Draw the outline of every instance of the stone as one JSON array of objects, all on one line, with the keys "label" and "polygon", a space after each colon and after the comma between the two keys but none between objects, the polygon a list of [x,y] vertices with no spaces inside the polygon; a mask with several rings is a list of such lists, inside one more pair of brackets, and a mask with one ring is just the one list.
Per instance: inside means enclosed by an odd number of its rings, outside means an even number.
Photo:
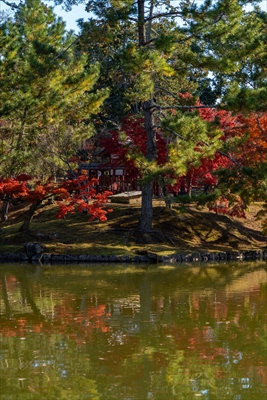
[{"label": "stone", "polygon": [[132,262],[138,263],[141,262],[141,256],[140,255],[136,255],[132,257]]},{"label": "stone", "polygon": [[16,261],[20,261],[22,260],[21,253],[9,253],[8,258],[8,260]]},{"label": "stone", "polygon": [[118,256],[114,255],[110,255],[109,257],[109,261],[112,262],[119,262],[120,260]]},{"label": "stone", "polygon": [[43,254],[43,262],[45,263],[49,263],[51,260],[51,254],[50,253],[47,253]]},{"label": "stone", "polygon": [[149,261],[146,255],[140,255],[140,262],[147,263]]},{"label": "stone", "polygon": [[80,260],[79,257],[80,256],[72,255],[51,255],[51,261],[54,262],[78,262]]},{"label": "stone", "polygon": [[8,260],[9,256],[10,253],[6,252],[2,253],[0,253],[0,260]]},{"label": "stone", "polygon": [[132,258],[130,256],[124,255],[125,256],[121,256],[121,262],[127,262],[127,263],[132,261]]},{"label": "stone", "polygon": [[34,243],[26,243],[24,244],[24,248],[26,253],[30,258],[34,255],[42,253],[44,250],[42,246],[37,242],[32,242]]},{"label": "stone", "polygon": [[83,262],[90,261],[88,258],[89,257],[91,256],[89,256],[84,254],[79,256],[79,261]]},{"label": "stone", "polygon": [[42,261],[42,256],[44,256],[40,253],[38,254],[36,254],[31,257],[31,262],[37,262],[41,263]]},{"label": "stone", "polygon": [[55,233],[51,233],[49,236],[49,239],[53,240],[57,240],[59,236],[58,234],[54,232]]},{"label": "stone", "polygon": [[174,255],[176,262],[182,262],[182,258],[181,254],[174,254]]},{"label": "stone", "polygon": [[30,261],[31,261],[34,256],[38,256],[39,254],[39,259],[42,253],[43,253],[44,249],[38,242],[32,242],[34,243],[29,242],[31,243],[25,243],[24,246],[25,252]]},{"label": "stone", "polygon": [[167,263],[171,263],[171,257],[169,256],[162,256],[161,261]]}]

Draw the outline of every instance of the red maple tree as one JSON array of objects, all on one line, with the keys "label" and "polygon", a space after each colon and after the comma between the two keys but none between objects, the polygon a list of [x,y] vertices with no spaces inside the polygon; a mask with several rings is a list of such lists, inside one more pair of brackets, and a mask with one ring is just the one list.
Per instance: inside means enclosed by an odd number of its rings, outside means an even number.
[{"label": "red maple tree", "polygon": [[24,231],[29,230],[29,224],[35,212],[42,202],[52,197],[56,199],[57,204],[59,208],[56,218],[64,218],[68,213],[81,212],[87,212],[90,220],[97,219],[104,221],[107,219],[106,214],[112,210],[105,210],[104,208],[108,202],[108,196],[113,193],[107,191],[97,194],[94,188],[98,179],[90,179],[86,176],[81,175],[74,179],[63,180],[57,183],[49,179],[44,183],[34,180],[32,177],[25,174],[21,174],[14,178],[0,179],[0,200],[9,202],[14,200],[26,202],[31,205],[25,217],[23,224],[20,230]]},{"label": "red maple tree", "polygon": [[[136,179],[143,174],[137,165],[136,160],[136,154],[146,154],[146,137],[143,118],[129,115],[123,119],[120,130],[112,130],[102,136],[100,143],[110,155],[117,155],[111,158],[109,162],[111,166],[122,165],[127,165],[129,178]],[[163,182],[173,182],[170,184],[165,184],[163,189],[175,194],[182,193],[191,195],[192,187],[204,188],[204,192],[208,192],[217,185],[218,178],[214,172],[224,168],[232,168],[235,164],[231,157],[218,151],[217,151],[212,159],[202,158],[199,168],[190,168],[185,176],[176,176],[174,171],[166,173]],[[222,142],[235,135],[239,135],[242,130],[243,122],[239,116],[232,116],[228,111],[219,111],[209,108],[199,108],[200,117],[209,122],[219,125],[223,133],[222,138]],[[229,193],[223,196],[218,198],[215,203],[209,201],[209,208],[219,213],[226,213],[233,216],[245,217],[245,207],[240,197]],[[159,130],[157,136],[157,156],[156,160],[159,166],[164,166],[167,162],[168,153],[167,146],[167,142],[163,133]],[[227,196],[227,207],[225,200]]]}]

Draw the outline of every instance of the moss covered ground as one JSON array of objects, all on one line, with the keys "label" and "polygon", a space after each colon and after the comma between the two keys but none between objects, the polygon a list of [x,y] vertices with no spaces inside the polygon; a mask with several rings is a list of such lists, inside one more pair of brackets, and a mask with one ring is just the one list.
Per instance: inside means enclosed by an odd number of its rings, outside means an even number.
[{"label": "moss covered ground", "polygon": [[23,252],[23,243],[37,241],[41,243],[46,252],[62,254],[133,255],[148,251],[162,255],[177,252],[223,251],[257,249],[266,247],[267,239],[261,232],[261,223],[255,217],[260,208],[260,204],[253,204],[247,212],[247,219],[234,218],[224,215],[217,215],[211,212],[206,207],[198,208],[193,205],[187,206],[183,211],[176,205],[171,210],[167,209],[162,201],[154,200],[154,219],[153,232],[148,235],[143,235],[141,241],[139,235],[134,233],[134,229],[140,217],[140,204],[133,205],[125,204],[112,204],[113,212],[108,214],[108,221],[104,222],[93,221],[89,222],[86,214],[67,215],[66,219],[60,220],[55,218],[56,206],[52,204],[40,207],[32,220],[30,232],[24,233],[18,232],[28,207],[27,205],[19,205],[11,208],[8,221],[1,226],[0,245],[0,252]]}]

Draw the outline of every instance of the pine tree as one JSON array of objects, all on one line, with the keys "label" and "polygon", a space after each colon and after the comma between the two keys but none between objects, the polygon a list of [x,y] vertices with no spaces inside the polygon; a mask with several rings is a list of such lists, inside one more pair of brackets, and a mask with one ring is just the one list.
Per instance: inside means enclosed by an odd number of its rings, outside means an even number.
[{"label": "pine tree", "polygon": [[[95,13],[96,17],[89,20],[89,26],[103,26],[112,38],[118,37],[118,32],[125,32],[125,42],[117,50],[115,55],[117,63],[116,82],[123,89],[124,99],[128,99],[128,107],[143,114],[146,133],[147,150],[146,154],[147,172],[143,177],[142,196],[142,209],[138,230],[145,232],[152,230],[152,180],[157,151],[156,135],[159,128],[164,129],[166,140],[169,144],[169,161],[178,174],[185,174],[189,167],[198,166],[203,157],[211,156],[219,146],[219,132],[200,120],[198,115],[192,112],[198,95],[198,82],[208,77],[212,72],[226,78],[221,84],[225,91],[229,85],[227,79],[229,74],[240,70],[243,59],[260,45],[256,37],[252,44],[247,40],[252,31],[252,21],[254,21],[253,31],[259,24],[254,15],[245,13],[242,6],[248,3],[247,1],[231,1],[223,0],[215,2],[207,1],[198,7],[193,1],[180,2],[179,7],[170,1],[150,1],[138,0],[137,2],[129,1],[112,1],[108,2],[88,1],[86,10]],[[191,97],[185,93],[192,93]]]},{"label": "pine tree", "polygon": [[[267,27],[267,18],[266,13],[257,7],[254,11],[247,14],[236,34],[238,39],[229,46],[228,52],[234,52],[236,56],[236,67],[224,72],[219,70],[214,73],[212,85],[214,91],[218,91],[218,96],[221,97],[221,102],[225,108],[235,112],[241,112],[245,114],[255,111],[266,111],[267,107],[266,84],[266,78],[267,74],[266,63],[267,56],[266,49]],[[245,23],[246,29],[242,29]]]},{"label": "pine tree", "polygon": [[88,66],[86,55],[77,50],[77,38],[72,32],[68,33],[65,29],[65,24],[62,19],[55,16],[51,8],[37,0],[29,0],[19,4],[13,19],[9,18],[0,27],[0,79],[1,83],[0,94],[1,169],[1,174],[9,175],[23,171],[33,172],[37,164],[35,159],[36,155],[40,157],[39,146],[39,137],[54,131],[63,135],[68,126],[74,128],[78,126],[81,134],[90,135],[90,116],[97,112],[108,91],[104,89],[94,93],[92,90],[99,76],[99,65]]}]

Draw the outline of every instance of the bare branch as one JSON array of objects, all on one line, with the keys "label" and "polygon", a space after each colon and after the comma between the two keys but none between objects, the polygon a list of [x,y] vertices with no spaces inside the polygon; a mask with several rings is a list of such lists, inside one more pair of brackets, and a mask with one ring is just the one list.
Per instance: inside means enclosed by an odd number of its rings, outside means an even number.
[{"label": "bare branch", "polygon": [[162,91],[166,93],[175,99],[179,102],[180,102],[180,99],[174,94],[168,90],[159,86],[158,87],[156,84],[155,89]]},{"label": "bare branch", "polygon": [[80,38],[79,36],[65,49],[64,49],[58,54],[56,55],[58,56],[54,57],[53,61],[57,59],[67,52]]},{"label": "bare branch", "polygon": [[182,16],[182,12],[180,11],[175,11],[171,12],[155,14],[154,16],[152,16],[145,18],[144,22],[146,22],[159,18],[163,17],[176,16]]},{"label": "bare branch", "polygon": [[208,108],[213,109],[217,108],[214,106],[204,106],[206,105],[196,106],[192,105],[188,106],[181,106],[183,105],[177,106],[179,105],[173,106],[162,106],[155,104],[154,104],[149,108],[153,108],[159,110],[163,110],[180,109],[189,109],[187,110],[194,109],[203,109]]},{"label": "bare branch", "polygon": [[0,0],[1,1],[5,4],[13,9],[15,8],[16,9],[20,8],[19,7],[17,4],[8,2],[9,1],[4,0]]},{"label": "bare branch", "polygon": [[216,152],[219,154],[224,156],[234,163],[234,164],[240,168],[242,168],[242,166],[232,157],[226,153],[225,153],[221,151],[217,150]]},{"label": "bare branch", "polygon": [[177,133],[177,132],[173,130],[168,127],[165,127],[165,129],[176,136],[180,139],[184,141],[186,141],[186,138],[185,138]]}]

